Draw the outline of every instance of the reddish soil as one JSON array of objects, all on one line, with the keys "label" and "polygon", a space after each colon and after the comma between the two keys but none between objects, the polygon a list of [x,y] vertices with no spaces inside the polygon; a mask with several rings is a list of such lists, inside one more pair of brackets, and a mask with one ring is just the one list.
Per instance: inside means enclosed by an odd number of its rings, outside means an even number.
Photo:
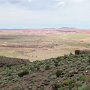
[{"label": "reddish soil", "polygon": [[18,30],[19,29],[15,30],[11,29],[13,30],[0,30],[0,33],[5,34],[6,33],[10,33],[8,34],[12,33],[10,34],[17,33],[20,34],[18,33],[22,34],[20,33],[24,34],[28,34],[26,33],[31,34],[57,34],[61,32],[67,33],[71,33],[75,32],[79,33],[78,32],[90,34],[90,30],[88,29],[82,29],[68,28],[61,28],[57,29],[54,28],[50,29],[25,29],[27,30],[24,29],[20,30],[22,29]]}]

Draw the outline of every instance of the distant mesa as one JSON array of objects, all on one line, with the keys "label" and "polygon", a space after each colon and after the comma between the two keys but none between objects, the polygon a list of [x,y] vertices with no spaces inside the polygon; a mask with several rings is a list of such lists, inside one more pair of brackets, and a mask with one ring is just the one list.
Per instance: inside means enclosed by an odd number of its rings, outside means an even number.
[{"label": "distant mesa", "polygon": [[72,29],[76,29],[78,28],[70,27],[62,27],[59,29],[69,29],[74,30]]}]

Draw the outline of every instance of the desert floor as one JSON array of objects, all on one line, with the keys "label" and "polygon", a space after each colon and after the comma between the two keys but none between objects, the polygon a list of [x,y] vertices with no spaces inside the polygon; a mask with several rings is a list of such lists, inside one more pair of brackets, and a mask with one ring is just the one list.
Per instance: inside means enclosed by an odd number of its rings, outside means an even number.
[{"label": "desert floor", "polygon": [[73,54],[74,50],[79,49],[90,49],[90,31],[88,30],[71,29],[64,29],[66,30],[61,29],[57,29],[49,30],[44,29],[42,30],[0,30],[0,56],[5,56],[19,58],[29,59],[30,61],[39,60],[43,60],[45,59],[57,57],[62,55],[69,54],[71,51]]}]

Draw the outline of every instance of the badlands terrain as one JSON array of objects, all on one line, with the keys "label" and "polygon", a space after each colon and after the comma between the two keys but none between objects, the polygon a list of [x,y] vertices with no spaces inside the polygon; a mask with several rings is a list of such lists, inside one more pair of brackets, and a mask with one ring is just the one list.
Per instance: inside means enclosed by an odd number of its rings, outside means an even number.
[{"label": "badlands terrain", "polygon": [[39,29],[34,30],[36,29],[24,30],[0,30],[0,56],[4,56],[16,58],[29,59],[30,61],[41,60],[47,59],[49,58],[53,58],[67,54],[71,53],[69,52],[75,53],[73,52],[77,49],[90,49],[90,31],[88,30],[84,30],[72,28],[60,28],[58,29],[52,28],[48,29],[41,29],[37,30]]}]

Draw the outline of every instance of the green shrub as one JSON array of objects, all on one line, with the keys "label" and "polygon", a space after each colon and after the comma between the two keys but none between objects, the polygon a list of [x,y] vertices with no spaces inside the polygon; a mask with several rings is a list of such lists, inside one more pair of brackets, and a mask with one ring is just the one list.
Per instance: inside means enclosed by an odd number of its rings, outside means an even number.
[{"label": "green shrub", "polygon": [[11,90],[23,90],[21,88],[17,86],[17,87],[12,88]]},{"label": "green shrub", "polygon": [[47,64],[45,67],[45,70],[49,70],[50,68],[49,64],[48,66]]},{"label": "green shrub", "polygon": [[90,86],[85,84],[82,85],[82,86],[77,89],[79,90],[90,90]]},{"label": "green shrub", "polygon": [[56,68],[58,65],[59,65],[57,60],[54,60],[54,64]]},{"label": "green shrub", "polygon": [[90,66],[90,58],[88,61],[88,62]]},{"label": "green shrub", "polygon": [[18,74],[19,77],[23,77],[24,75],[28,75],[30,73],[27,71],[23,71],[19,73]]},{"label": "green shrub", "polygon": [[37,90],[44,90],[44,86],[42,85],[38,87]]},{"label": "green shrub", "polygon": [[60,85],[56,83],[57,84],[53,84],[52,86],[52,90],[59,90],[60,86]]},{"label": "green shrub", "polygon": [[85,81],[85,76],[81,76],[77,79],[80,81]]},{"label": "green shrub", "polygon": [[63,76],[63,74],[62,70],[57,70],[56,73],[56,77],[60,77],[62,74]]},{"label": "green shrub", "polygon": [[63,83],[64,86],[71,86],[74,82],[74,80],[68,79],[69,80],[65,80]]},{"label": "green shrub", "polygon": [[79,69],[80,71],[84,71],[85,69],[82,65]]}]

